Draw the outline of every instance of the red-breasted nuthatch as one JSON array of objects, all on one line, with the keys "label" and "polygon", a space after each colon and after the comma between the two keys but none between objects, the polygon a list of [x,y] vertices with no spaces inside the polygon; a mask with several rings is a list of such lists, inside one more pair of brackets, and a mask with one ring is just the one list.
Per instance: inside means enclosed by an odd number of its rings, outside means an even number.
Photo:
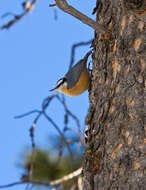
[{"label": "red-breasted nuthatch", "polygon": [[85,57],[78,62],[66,73],[64,77],[57,81],[56,85],[57,86],[49,91],[51,91],[55,90],[60,92],[66,95],[71,96],[77,96],[84,92],[84,91],[88,89],[90,80],[90,75],[89,70],[86,65],[88,58],[91,53],[91,51],[85,55]]}]

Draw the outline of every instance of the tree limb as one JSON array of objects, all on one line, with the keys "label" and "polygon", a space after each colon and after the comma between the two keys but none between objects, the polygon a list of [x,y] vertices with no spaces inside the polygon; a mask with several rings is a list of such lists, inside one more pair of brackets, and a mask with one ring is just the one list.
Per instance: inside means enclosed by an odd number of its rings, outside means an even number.
[{"label": "tree limb", "polygon": [[88,17],[73,7],[69,5],[68,4],[66,1],[67,0],[55,0],[57,7],[59,8],[63,11],[71,15],[79,20],[85,24],[89,26],[98,32],[105,33],[105,30],[103,26],[97,23],[92,19]]}]

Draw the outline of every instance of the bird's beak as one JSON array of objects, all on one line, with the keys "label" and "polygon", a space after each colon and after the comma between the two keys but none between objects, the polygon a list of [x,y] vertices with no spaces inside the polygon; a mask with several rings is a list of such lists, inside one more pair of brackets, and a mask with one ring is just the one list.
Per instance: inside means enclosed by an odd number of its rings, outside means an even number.
[{"label": "bird's beak", "polygon": [[56,87],[50,90],[48,91],[53,91],[57,89]]}]

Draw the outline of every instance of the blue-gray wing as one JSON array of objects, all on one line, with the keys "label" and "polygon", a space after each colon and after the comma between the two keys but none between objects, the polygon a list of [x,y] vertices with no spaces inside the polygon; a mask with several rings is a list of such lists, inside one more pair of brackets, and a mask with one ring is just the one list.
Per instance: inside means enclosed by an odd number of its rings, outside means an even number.
[{"label": "blue-gray wing", "polygon": [[67,80],[67,87],[68,89],[74,87],[78,81],[80,77],[82,70],[83,72],[84,66],[84,60],[80,60],[77,64],[70,69],[68,73],[66,73],[65,77]]},{"label": "blue-gray wing", "polygon": [[83,59],[82,59],[78,62],[77,63],[75,66],[73,66],[65,76],[65,77],[67,80],[67,87],[68,89],[74,87],[78,81],[80,77],[81,73],[85,68],[86,70],[86,63],[90,54],[93,52],[91,51],[89,51],[84,57]]}]

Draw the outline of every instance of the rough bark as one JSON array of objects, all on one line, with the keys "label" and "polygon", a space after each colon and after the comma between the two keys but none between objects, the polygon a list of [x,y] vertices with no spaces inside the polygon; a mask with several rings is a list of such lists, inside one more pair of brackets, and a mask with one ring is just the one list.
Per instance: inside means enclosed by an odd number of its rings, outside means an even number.
[{"label": "rough bark", "polygon": [[84,190],[144,190],[146,186],[146,128],[144,125],[144,89],[145,83],[144,79],[146,58],[146,1],[142,0],[99,0],[96,5],[94,12],[97,12],[97,22],[104,25],[108,31],[103,35],[95,32],[95,38],[93,44],[95,52],[93,56],[93,66],[91,86],[89,91],[90,107],[89,113],[86,119],[86,124],[88,127],[87,137],[85,140],[86,151],[83,172]]}]

